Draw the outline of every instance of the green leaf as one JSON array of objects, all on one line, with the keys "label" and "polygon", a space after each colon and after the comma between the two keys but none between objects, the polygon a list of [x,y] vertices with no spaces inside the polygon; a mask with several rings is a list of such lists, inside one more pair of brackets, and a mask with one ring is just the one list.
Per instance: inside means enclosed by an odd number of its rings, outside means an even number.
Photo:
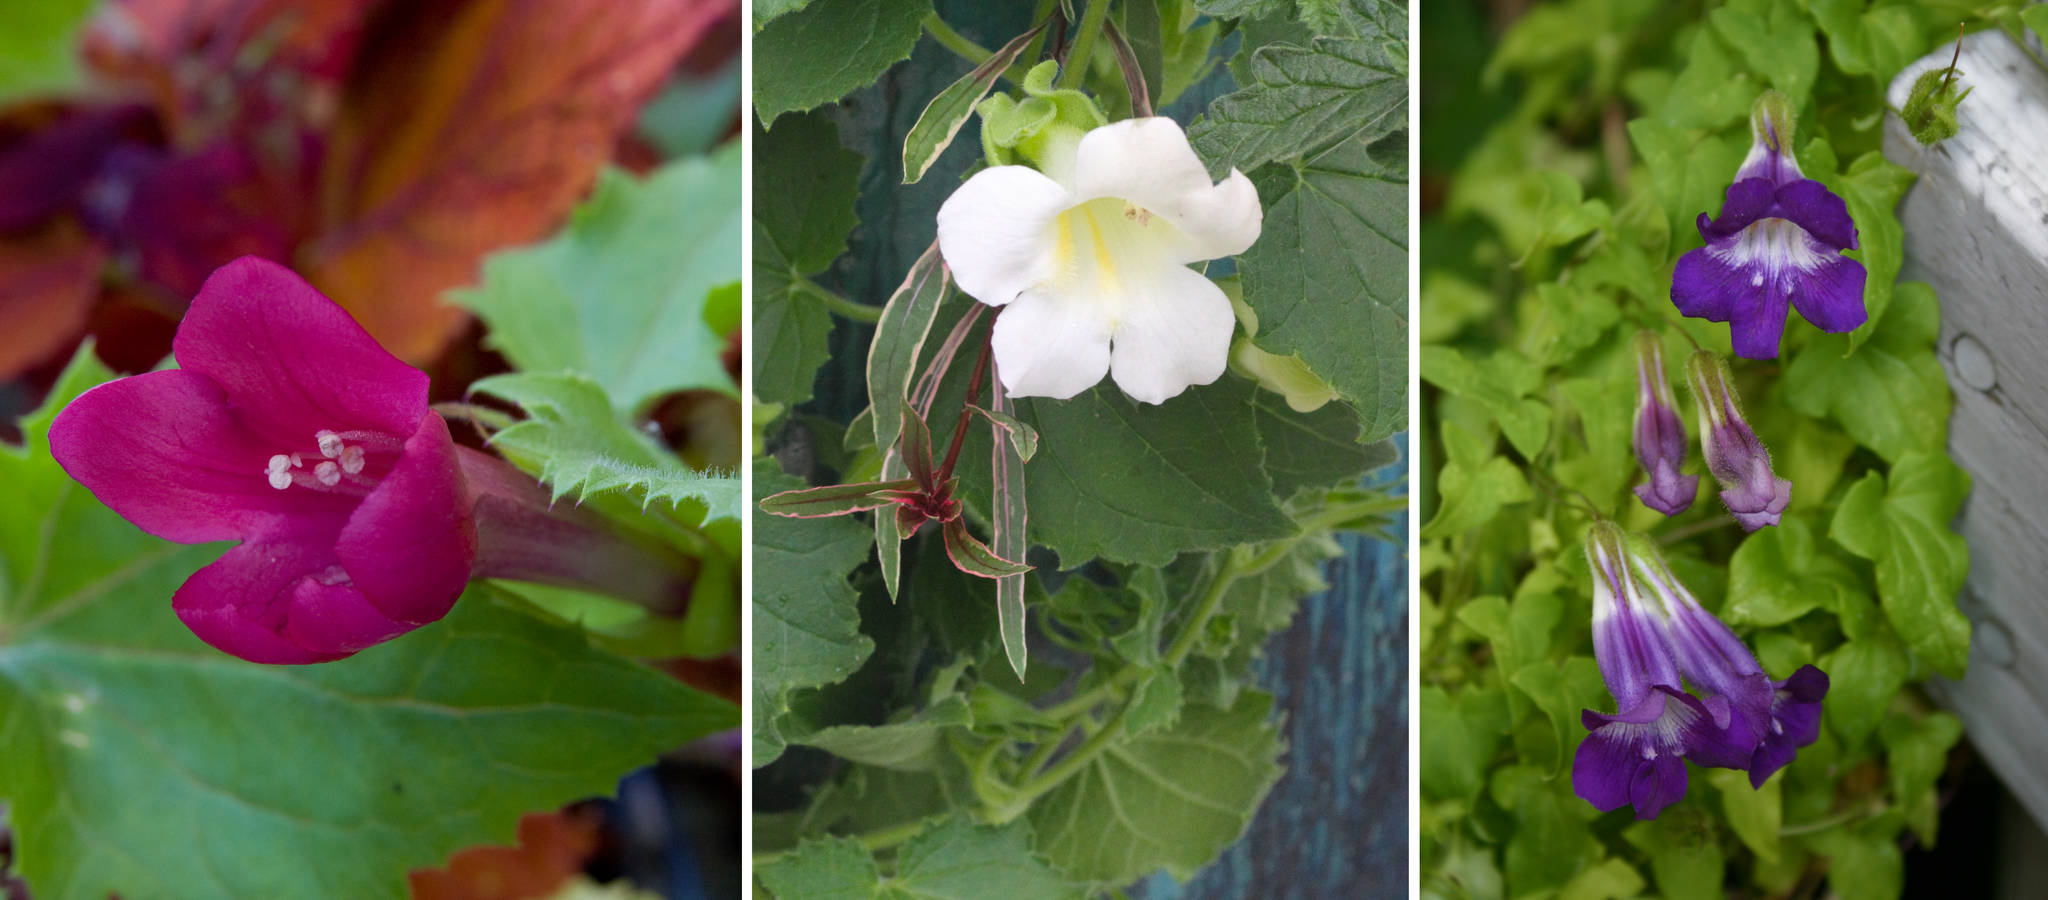
[{"label": "green leaf", "polygon": [[1295,355],[1359,412],[1364,441],[1378,440],[1406,427],[1408,359],[1407,207],[1408,185],[1404,163],[1375,160],[1367,140],[1353,138],[1295,167],[1271,166],[1253,175],[1266,210],[1262,236],[1240,259],[1244,301],[1258,314],[1259,330],[1254,342],[1260,349],[1281,356]]},{"label": "green leaf", "polygon": [[920,359],[940,304],[950,295],[948,275],[935,240],[912,266],[904,281],[888,300],[877,323],[866,366],[875,448],[885,451],[895,446],[903,422],[909,387],[918,374]]},{"label": "green leaf", "polygon": [[948,146],[991,88],[1046,25],[1042,23],[1014,38],[931,100],[906,135],[903,147],[903,184],[911,184],[920,181],[940,155]]},{"label": "green leaf", "polygon": [[1842,900],[1894,900],[1902,895],[1904,887],[1904,865],[1901,850],[1890,832],[1894,829],[1840,827],[1816,834],[1807,839],[1814,849],[1830,858],[1826,869],[1830,891]]},{"label": "green leaf", "polygon": [[1076,900],[1084,894],[1031,852],[1031,829],[1021,821],[1002,826],[976,825],[956,815],[908,840],[897,854],[892,876],[884,877],[871,854],[857,842],[843,838],[807,842],[757,870],[759,880],[777,900],[825,900],[829,898],[874,898],[915,900]]},{"label": "green leaf", "polygon": [[1830,52],[1840,70],[1851,75],[1871,75],[1884,85],[1908,64],[1928,51],[1930,45],[1921,34],[1912,9],[1898,4],[1880,1],[1866,10],[1867,0],[1811,0],[1810,12],[1827,38]]},{"label": "green leaf", "polygon": [[1068,781],[1036,802],[1029,813],[1041,851],[1056,868],[1077,879],[1108,884],[1124,884],[1160,868],[1184,882],[1242,834],[1263,797],[1280,774],[1278,734],[1268,720],[1273,705],[1270,695],[1246,690],[1228,712],[1197,704],[1186,706],[1174,727],[1116,741]]},{"label": "green leaf", "polygon": [[19,98],[55,96],[83,86],[83,74],[78,50],[81,36],[97,4],[92,0],[46,0],[33,3],[10,3],[0,14],[0,102],[11,102]]},{"label": "green leaf", "polygon": [[873,82],[894,63],[908,58],[920,35],[922,19],[932,12],[932,0],[836,0],[810,3],[763,20],[757,16],[753,45],[755,58],[774,62],[754,67],[754,102],[762,123],[771,129],[783,113],[806,111],[838,99]]},{"label": "green leaf", "polygon": [[1420,733],[1421,785],[1425,795],[1446,799],[1472,800],[1486,785],[1486,776],[1508,724],[1507,704],[1499,690],[1468,688],[1456,696],[1433,684],[1420,690],[1420,721],[1427,723]]},{"label": "green leaf", "polygon": [[1715,9],[1709,17],[1712,26],[1729,45],[1737,50],[1750,68],[1766,77],[1772,86],[1787,96],[1793,109],[1803,106],[1811,91],[1819,67],[1819,51],[1813,25],[1793,5],[1771,2],[1763,9],[1749,10],[1731,6]]},{"label": "green leaf", "polygon": [[1741,841],[1765,861],[1776,861],[1779,857],[1779,835],[1782,825],[1782,786],[1785,776],[1780,773],[1767,780],[1761,788],[1752,788],[1747,771],[1723,769],[1714,769],[1707,773],[1707,779],[1721,795],[1722,805],[1728,824]]},{"label": "green leaf", "polygon": [[1947,713],[1936,712],[1920,716],[1897,715],[1888,717],[1883,724],[1881,734],[1886,750],[1886,758],[1893,797],[1903,810],[1907,822],[1930,848],[1935,845],[1941,807],[1934,786],[1946,768],[1948,754],[1962,735],[1961,721]]},{"label": "green leaf", "polygon": [[1357,482],[1364,474],[1394,463],[1399,457],[1390,439],[1364,445],[1358,441],[1360,426],[1356,413],[1342,405],[1325,405],[1310,413],[1295,412],[1282,395],[1260,389],[1252,395],[1259,438],[1265,449],[1265,470],[1273,481],[1275,495],[1286,498],[1308,489],[1323,489]]},{"label": "green leaf", "polygon": [[1789,622],[1816,608],[1835,609],[1839,595],[1864,591],[1853,570],[1837,556],[1818,547],[1810,526],[1804,518],[1789,515],[1776,527],[1761,530],[1746,537],[1730,559],[1728,599],[1721,616],[1732,623],[1772,626]]},{"label": "green leaf", "polygon": [[1361,147],[1408,127],[1406,15],[1397,13],[1382,31],[1369,26],[1355,36],[1317,38],[1304,47],[1288,44],[1262,46],[1250,54],[1248,85],[1215,100],[1189,131],[1190,142],[1216,175],[1233,168],[1248,172],[1275,161],[1301,161],[1344,141]]},{"label": "green leaf", "polygon": [[1722,900],[1726,896],[1723,887],[1727,872],[1717,830],[1712,819],[1695,808],[1683,806],[1666,810],[1657,820],[1633,825],[1624,834],[1628,842],[1650,856],[1652,872],[1659,892],[1669,900]]},{"label": "green leaf", "polygon": [[1420,367],[1422,379],[1450,393],[1473,400],[1490,411],[1511,444],[1525,459],[1535,459],[1549,440],[1552,411],[1543,401],[1527,396],[1542,385],[1542,370],[1518,353],[1503,349],[1476,363],[1452,347],[1431,346],[1422,348]]},{"label": "green leaf", "polygon": [[1453,421],[1443,425],[1443,438],[1449,458],[1439,473],[1437,485],[1440,498],[1435,515],[1423,526],[1422,537],[1429,540],[1460,534],[1492,521],[1502,507],[1531,500],[1535,495],[1521,469],[1503,456],[1492,455],[1491,439],[1481,440]]},{"label": "green leaf", "polygon": [[877,896],[882,876],[874,857],[865,847],[850,838],[830,837],[820,840],[806,840],[791,851],[757,868],[756,878],[772,897],[782,900],[863,900]]},{"label": "green leaf", "polygon": [[776,18],[802,9],[810,4],[814,0],[755,0],[750,6],[753,28],[757,31],[770,21]]},{"label": "green leaf", "polygon": [[[991,438],[991,494],[989,508],[993,552],[1001,558],[1023,562],[1028,554],[1030,539],[1028,528],[1028,490],[1024,482],[1026,465],[1035,453],[1036,431],[1011,417],[1011,402],[1000,389],[994,391],[988,416],[1014,423],[1009,427],[1010,441]],[[1025,680],[1028,654],[1026,619],[1027,576],[1021,572],[996,578],[996,595],[999,632],[1005,655],[1021,684]]]},{"label": "green leaf", "polygon": [[[833,326],[831,313],[815,298],[797,295],[806,279],[824,271],[845,249],[847,238],[856,225],[855,202],[864,158],[840,145],[836,128],[821,114],[786,119],[774,132],[755,131],[752,253],[753,329],[751,340],[754,395],[761,400],[793,407],[810,399],[816,371],[829,357],[828,338]],[[839,8],[858,4],[832,3]]]},{"label": "green leaf", "polygon": [[997,412],[977,405],[970,408],[1003,435],[1019,463],[1028,463],[1036,451],[1038,435],[1035,429],[1007,413]]},{"label": "green leaf", "polygon": [[[1042,437],[1036,454],[1024,469],[1033,542],[1053,549],[1067,567],[1095,558],[1160,566],[1182,553],[1292,535],[1295,523],[1280,509],[1263,469],[1249,382],[1227,377],[1213,385],[1195,388],[1161,405],[1139,404],[1107,384],[1068,400],[1025,399],[1017,401],[1015,417],[1035,428]],[[972,491],[986,490],[985,473],[962,478]],[[943,393],[933,409],[946,409],[958,402]]]},{"label": "green leaf", "polygon": [[695,471],[619,420],[600,385],[580,375],[511,373],[476,381],[470,390],[518,404],[529,417],[491,435],[491,446],[551,487],[555,498],[573,497],[579,500],[616,491],[645,507],[656,502],[702,514],[702,522],[740,519],[740,480],[732,474]]},{"label": "green leaf", "polygon": [[591,647],[582,634],[505,609],[487,586],[472,589],[445,619],[342,661],[312,666],[262,666],[233,659],[199,642],[174,615],[169,600],[180,582],[219,553],[219,545],[180,547],[143,535],[70,480],[49,456],[45,433],[57,408],[110,375],[87,345],[60,379],[43,411],[24,422],[25,449],[0,448],[0,477],[9,487],[12,514],[0,518],[0,730],[0,771],[20,871],[37,897],[406,897],[406,870],[436,865],[461,846],[510,841],[519,815],[612,790],[620,775],[691,739],[738,724],[737,709],[659,673]]},{"label": "green leaf", "polygon": [[951,752],[940,741],[947,731],[973,725],[973,719],[966,698],[956,694],[944,698],[903,721],[873,726],[849,725],[831,726],[799,734],[784,735],[789,742],[818,748],[854,762],[889,769],[908,771],[928,771],[937,767],[941,753]]},{"label": "green leaf", "polygon": [[1624,900],[1638,896],[1647,884],[1635,868],[1623,860],[1610,858],[1580,872],[1557,893],[1560,900]]},{"label": "green leaf", "polygon": [[2020,18],[2024,25],[2034,33],[2036,37],[2044,41],[2048,41],[2048,7],[2030,5],[2020,10]]},{"label": "green leaf", "polygon": [[1134,688],[1129,710],[1125,715],[1126,734],[1138,735],[1164,728],[1170,728],[1178,721],[1183,703],[1183,696],[1179,679],[1172,670],[1156,669]]},{"label": "green leaf", "polygon": [[[874,649],[873,640],[859,632],[858,598],[846,576],[867,557],[872,538],[868,529],[846,518],[806,519],[756,518],[753,531],[753,637],[750,655],[753,704],[753,765],[762,767],[780,755],[784,743],[775,720],[789,710],[788,693],[795,689],[836,683],[854,672]],[[772,459],[758,459],[754,465],[754,490],[759,497],[800,486],[802,482],[784,474]]]},{"label": "green leaf", "polygon": [[1970,626],[1955,604],[1968,572],[1969,550],[1964,540],[1948,528],[1969,489],[1970,477],[1943,455],[1915,454],[1900,457],[1887,478],[1872,471],[1847,492],[1831,523],[1830,536],[1850,552],[1876,563],[1878,589],[1886,616],[1916,655],[1950,678],[1961,678],[1968,661]]},{"label": "green leaf", "polygon": [[1912,664],[1904,648],[1895,637],[1886,631],[1873,636],[1847,641],[1819,661],[1817,665],[1830,676],[1830,688],[1823,702],[1823,722],[1849,746],[1858,743],[1876,727],[1907,679]]},{"label": "green leaf", "polygon": [[1785,375],[1785,400],[1796,409],[1811,416],[1835,418],[1850,436],[1892,462],[1909,453],[1941,453],[1946,444],[1947,427],[1953,400],[1945,374],[1932,349],[1939,327],[1939,305],[1932,291],[1918,282],[1901,284],[1873,338],[1858,348],[1851,345],[1852,335],[1821,335],[1814,338],[1792,362]]},{"label": "green leaf", "polygon": [[498,253],[486,259],[479,287],[451,292],[448,300],[471,309],[490,327],[485,341],[522,371],[578,373],[599,384],[621,415],[644,413],[662,395],[694,388],[737,394],[722,358],[732,326],[737,325],[740,247],[740,148],[736,140],[711,158],[674,161],[642,179],[616,169],[603,172],[591,197],[578,207],[565,230],[540,245]]},{"label": "green leaf", "polygon": [[1604,687],[1598,667],[1590,657],[1574,656],[1561,663],[1535,662],[1515,672],[1510,680],[1513,685],[1527,695],[1550,719],[1556,735],[1556,755],[1549,762],[1549,770],[1554,774],[1570,763],[1571,753],[1586,732],[1579,718],[1581,711],[1603,702]]}]

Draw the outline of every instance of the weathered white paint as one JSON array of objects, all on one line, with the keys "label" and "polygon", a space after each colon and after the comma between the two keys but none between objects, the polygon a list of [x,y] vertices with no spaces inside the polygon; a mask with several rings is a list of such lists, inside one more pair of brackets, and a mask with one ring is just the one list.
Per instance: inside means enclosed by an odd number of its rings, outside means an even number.
[{"label": "weathered white paint", "polygon": [[[1963,82],[1976,88],[1961,107],[1959,135],[1930,148],[1919,146],[1895,115],[1886,122],[1885,154],[1920,175],[1901,205],[1907,259],[1905,277],[1928,282],[1941,296],[1942,326],[1938,349],[1956,396],[1949,450],[1976,482],[1957,525],[1971,546],[1972,570],[1961,606],[1974,622],[1971,668],[1962,682],[1936,680],[1933,693],[1963,719],[1969,738],[2037,821],[2048,825],[2048,595],[2048,73],[2011,38],[1991,30],[1966,37],[1958,66]],[[1891,106],[1903,106],[1914,79],[1923,71],[1948,65],[1952,44],[1908,67],[1888,87]]]}]

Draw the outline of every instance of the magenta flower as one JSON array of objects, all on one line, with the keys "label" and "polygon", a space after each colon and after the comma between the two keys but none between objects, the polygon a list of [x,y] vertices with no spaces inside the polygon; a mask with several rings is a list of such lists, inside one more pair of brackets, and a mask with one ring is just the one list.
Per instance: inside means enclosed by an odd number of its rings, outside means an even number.
[{"label": "magenta flower", "polygon": [[242,542],[182,584],[172,601],[177,615],[204,641],[237,657],[264,663],[308,663],[338,659],[445,616],[471,576],[479,539],[457,454],[446,424],[427,407],[428,377],[385,352],[348,314],[290,271],[274,263],[245,256],[207,278],[172,345],[181,368],[120,379],[87,391],[59,414],[51,429],[52,453],[61,466],[108,507],[151,534],[179,543]]}]

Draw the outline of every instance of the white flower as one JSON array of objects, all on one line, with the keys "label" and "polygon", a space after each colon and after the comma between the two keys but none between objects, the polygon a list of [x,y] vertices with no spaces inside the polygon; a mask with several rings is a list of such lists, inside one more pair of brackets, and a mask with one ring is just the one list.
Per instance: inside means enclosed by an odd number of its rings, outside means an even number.
[{"label": "white flower", "polygon": [[1213,185],[1178,124],[1167,117],[1119,121],[1087,132],[1070,153],[1048,154],[1046,172],[1018,165],[992,167],[976,174],[951,195],[937,214],[937,235],[942,255],[960,289],[987,305],[1006,308],[994,326],[993,349],[1001,381],[1009,396],[1072,397],[1100,381],[1106,371],[1131,398],[1156,404],[1219,377],[1226,367],[1235,318],[1225,293],[1188,264],[1242,253],[1258,238],[1263,218],[1253,184],[1237,170]]}]

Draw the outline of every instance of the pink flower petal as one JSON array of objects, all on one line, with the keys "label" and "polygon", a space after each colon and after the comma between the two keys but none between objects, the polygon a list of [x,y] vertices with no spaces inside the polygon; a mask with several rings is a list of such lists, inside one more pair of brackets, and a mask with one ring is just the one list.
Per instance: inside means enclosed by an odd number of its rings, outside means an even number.
[{"label": "pink flower petal", "polygon": [[392,619],[422,624],[444,617],[469,581],[477,552],[477,534],[449,430],[440,416],[428,412],[419,420],[399,462],[350,517],[334,547],[342,565],[371,604]]},{"label": "pink flower petal", "polygon": [[209,378],[189,371],[169,370],[125,378],[97,386],[73,401],[57,415],[49,435],[55,461],[109,508],[147,532],[180,543],[202,543],[298,529],[280,520],[299,518],[331,533],[350,514],[353,498],[298,490],[278,491],[265,478],[266,460],[279,449],[250,433],[230,410],[226,396]]},{"label": "pink flower petal", "polygon": [[284,266],[254,257],[243,257],[215,271],[195,298],[173,344],[181,367],[213,379],[250,426],[273,440],[309,442],[316,430],[371,430],[394,436],[410,435],[426,410],[428,377],[385,351],[342,309]]},{"label": "pink flower petal", "polygon": [[384,618],[345,579],[328,550],[317,542],[302,539],[286,541],[253,541],[237,546],[187,580],[174,595],[173,606],[178,616],[198,637],[223,652],[254,662],[270,664],[303,664],[336,660],[416,627]]}]

